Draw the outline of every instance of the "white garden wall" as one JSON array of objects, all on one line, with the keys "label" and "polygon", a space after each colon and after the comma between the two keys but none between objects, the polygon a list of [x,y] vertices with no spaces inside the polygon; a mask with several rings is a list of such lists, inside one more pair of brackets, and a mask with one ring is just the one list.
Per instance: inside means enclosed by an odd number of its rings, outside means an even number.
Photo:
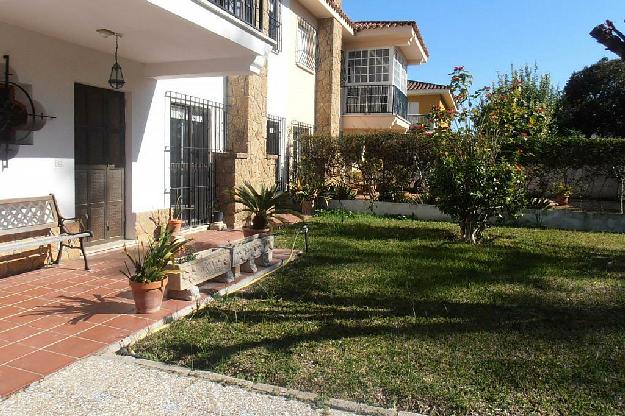
[{"label": "white garden wall", "polygon": [[[521,217],[511,222],[512,224],[531,227],[541,227],[557,229],[570,230],[604,232],[625,233],[625,215],[611,213],[589,212],[581,212],[565,210],[549,210],[545,211],[531,210],[524,210]],[[343,209],[354,212],[367,213],[383,216],[405,216],[420,220],[435,221],[451,221],[450,217],[442,212],[434,205],[421,204],[397,203],[378,201],[373,202],[362,200],[331,200],[328,207],[333,210]]]}]

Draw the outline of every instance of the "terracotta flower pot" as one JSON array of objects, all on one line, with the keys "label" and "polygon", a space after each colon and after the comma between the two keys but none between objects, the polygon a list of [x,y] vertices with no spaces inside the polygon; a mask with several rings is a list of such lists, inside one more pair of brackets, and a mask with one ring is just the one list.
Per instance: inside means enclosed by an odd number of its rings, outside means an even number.
[{"label": "terracotta flower pot", "polygon": [[556,195],[554,199],[555,199],[556,204],[559,206],[568,206],[569,204],[569,196],[567,195]]},{"label": "terracotta flower pot", "polygon": [[242,230],[245,238],[250,237],[256,235],[264,236],[269,234],[270,233],[270,229],[269,228],[261,229],[255,229],[251,227],[243,227]]},{"label": "terracotta flower pot", "polygon": [[179,234],[182,228],[183,224],[183,220],[177,219],[170,219],[168,222],[167,226],[167,230],[173,235],[175,235]]},{"label": "terracotta flower pot", "polygon": [[150,283],[141,283],[130,281],[129,282],[133,295],[137,314],[148,314],[156,312],[160,310],[163,300],[166,287],[168,282],[167,277],[164,280]]}]

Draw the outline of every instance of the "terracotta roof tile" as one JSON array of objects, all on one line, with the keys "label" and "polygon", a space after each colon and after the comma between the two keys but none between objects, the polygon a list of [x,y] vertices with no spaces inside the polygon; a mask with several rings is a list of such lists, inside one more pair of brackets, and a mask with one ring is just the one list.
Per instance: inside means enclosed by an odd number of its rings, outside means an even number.
[{"label": "terracotta roof tile", "polygon": [[354,22],[353,25],[354,31],[356,32],[368,29],[384,28],[388,28],[410,26],[412,27],[416,34],[418,39],[422,46],[426,56],[429,56],[429,51],[424,41],[416,22],[412,21],[361,21],[359,22]]},{"label": "terracotta roof tile", "polygon": [[346,22],[351,28],[355,30],[354,23],[347,15],[343,8],[337,4],[334,0],[325,0],[325,2],[335,10]]},{"label": "terracotta roof tile", "polygon": [[425,82],[409,80],[408,83],[408,91],[425,90],[438,90],[436,89],[445,90],[449,90],[450,87],[448,85],[444,85]]}]

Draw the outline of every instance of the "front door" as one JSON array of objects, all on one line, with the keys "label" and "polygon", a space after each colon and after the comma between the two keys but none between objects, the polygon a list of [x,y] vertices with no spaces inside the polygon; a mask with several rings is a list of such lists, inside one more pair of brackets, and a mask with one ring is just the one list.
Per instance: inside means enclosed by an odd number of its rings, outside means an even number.
[{"label": "front door", "polygon": [[93,237],[87,243],[92,245],[122,239],[124,235],[124,187],[125,165],[125,98],[123,93],[79,84],[75,84],[75,186],[76,216],[81,218],[86,227],[93,232]]}]

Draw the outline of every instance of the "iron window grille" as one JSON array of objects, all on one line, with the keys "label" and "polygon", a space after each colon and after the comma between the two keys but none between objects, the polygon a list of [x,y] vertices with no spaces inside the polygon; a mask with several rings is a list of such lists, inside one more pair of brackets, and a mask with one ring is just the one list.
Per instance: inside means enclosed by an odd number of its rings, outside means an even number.
[{"label": "iron window grille", "polygon": [[214,209],[216,204],[215,154],[225,151],[227,139],[225,126],[226,112],[223,105],[212,101],[173,92],[167,92],[170,128],[169,145],[165,150],[169,158],[169,199],[171,208],[180,207],[180,215],[186,226],[190,227],[212,222]]},{"label": "iron window grille", "polygon": [[314,126],[308,124],[294,121],[292,124],[292,133],[291,152],[286,154],[291,155],[292,158],[287,165],[291,167],[291,173],[287,176],[290,180],[290,183],[296,183],[301,178],[302,172],[302,161],[303,139],[304,137],[313,135]]},{"label": "iron window grille", "polygon": [[263,24],[262,17],[262,0],[192,0],[203,6],[207,3],[214,4],[231,15],[244,22],[259,31],[262,31]]},{"label": "iron window grille", "polygon": [[296,63],[301,66],[309,70],[314,71],[316,67],[317,39],[317,30],[309,23],[300,17],[298,20],[297,47],[296,54]]},{"label": "iron window grille", "polygon": [[276,53],[282,52],[282,33],[281,10],[281,0],[269,0],[268,2],[269,36],[272,39],[277,43],[272,50]]},{"label": "iron window grille", "polygon": [[267,118],[267,154],[278,156],[276,163],[276,183],[278,186],[279,190],[286,190],[288,183],[287,177],[288,173],[288,167],[286,153],[287,153],[286,132],[286,122],[285,118],[269,115]]}]

